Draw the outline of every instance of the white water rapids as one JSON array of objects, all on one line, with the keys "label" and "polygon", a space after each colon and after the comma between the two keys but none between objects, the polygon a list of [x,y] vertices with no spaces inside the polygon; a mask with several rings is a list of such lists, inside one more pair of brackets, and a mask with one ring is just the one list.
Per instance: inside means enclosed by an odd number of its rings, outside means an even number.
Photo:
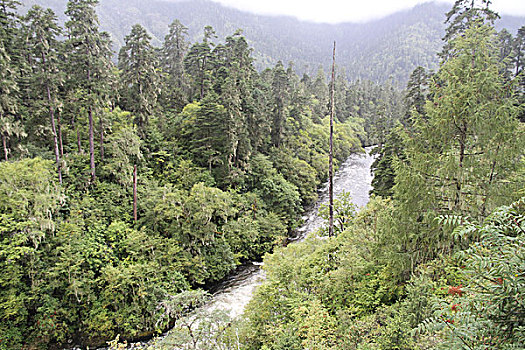
[{"label": "white water rapids", "polygon": [[[205,306],[209,311],[218,310],[223,310],[228,312],[231,317],[236,317],[242,314],[244,309],[250,300],[256,287],[262,283],[264,279],[264,272],[260,267],[259,262],[247,267],[237,275],[232,276],[225,281],[214,295],[212,300]],[[372,176],[370,168],[375,158],[369,155],[371,148],[367,146],[365,154],[355,154],[348,158],[342,165],[334,177],[334,199],[343,192],[350,192],[353,203],[360,207],[365,206],[368,202],[371,188]],[[327,204],[329,200],[328,189],[328,183],[319,191],[319,199],[316,203],[303,217],[304,224],[298,230],[298,238],[293,241],[296,242],[303,240],[309,233],[317,231],[326,222],[318,214],[319,207],[323,204]]]}]

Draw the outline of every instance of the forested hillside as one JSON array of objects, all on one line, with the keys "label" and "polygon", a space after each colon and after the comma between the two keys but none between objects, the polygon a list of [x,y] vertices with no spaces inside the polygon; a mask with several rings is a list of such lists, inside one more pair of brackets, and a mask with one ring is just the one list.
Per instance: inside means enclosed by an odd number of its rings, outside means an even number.
[{"label": "forested hillside", "polygon": [[[99,30],[95,0],[72,0],[67,3],[65,28],[60,26],[54,11],[36,6],[20,17],[16,1],[0,0],[0,66],[0,133],[2,141],[0,171],[0,349],[59,348],[72,344],[103,345],[118,334],[129,339],[157,334],[174,321],[173,306],[180,292],[210,287],[247,260],[257,260],[292,235],[303,209],[317,198],[316,187],[327,178],[328,140],[328,86],[324,74],[300,76],[280,62],[260,73],[254,67],[251,47],[237,31],[220,40],[210,26],[203,28],[202,40],[189,42],[187,28],[175,19],[158,49],[144,27],[135,24],[124,39],[115,65],[109,35]],[[383,132],[372,115],[396,113],[401,97],[392,87],[357,83],[349,85],[342,76],[337,76],[336,164],[361,149],[362,142],[374,142]]]},{"label": "forested hillside", "polygon": [[335,209],[335,219],[345,224],[337,229],[335,237],[325,237],[322,229],[304,242],[279,249],[265,258],[266,281],[258,288],[242,320],[223,341],[227,344],[234,341],[233,334],[240,334],[240,347],[244,349],[403,349],[523,349],[525,342],[525,270],[524,245],[525,241],[524,104],[525,81],[523,60],[525,37],[525,26],[514,37],[504,31],[497,33],[492,25],[497,15],[482,1],[458,0],[449,12],[445,46],[438,54],[444,60],[435,74],[420,68],[413,71],[407,87],[403,117],[387,133],[383,143],[377,147],[378,158],[374,166],[374,195],[366,207],[357,214],[349,200],[339,202]]},{"label": "forested hillside", "polygon": [[[425,6],[387,19],[405,23],[396,30],[382,21],[368,24],[386,36],[377,40],[390,54],[372,50],[373,57],[342,42],[337,56],[340,66],[356,67],[364,76],[384,83],[348,79],[340,68],[333,86],[318,66],[327,62],[319,42],[332,46],[330,30],[359,27],[357,36],[374,47],[366,25],[312,26],[291,19],[250,16],[203,1],[192,2],[186,10],[213,14],[218,21],[194,30],[185,26],[183,16],[163,17],[185,3],[152,2],[146,11],[142,1],[127,1],[69,0],[59,13],[39,5],[24,10],[16,0],[0,1],[0,349],[56,349],[106,345],[108,340],[149,338],[174,325],[203,300],[204,293],[245,262],[264,259],[268,279],[257,292],[241,321],[226,320],[214,342],[225,349],[521,349],[525,341],[524,274],[525,116],[525,27],[513,32],[494,30],[497,15],[485,6],[487,1],[458,0],[448,15],[444,45],[420,49],[433,25]],[[373,198],[358,214],[348,199],[337,201],[336,220],[341,223],[334,236],[325,237],[322,229],[304,242],[285,247],[300,222],[303,210],[317,199],[317,188],[328,177],[329,113],[335,111],[334,154],[336,166],[366,145],[377,145]],[[304,28],[301,38],[318,31],[310,45],[297,46],[245,37],[230,16],[275,23],[275,38],[294,41],[295,30],[284,30],[281,25]],[[411,71],[406,91],[401,92],[387,76]],[[435,55],[443,60],[435,72],[417,66]],[[99,24],[99,14],[107,25],[127,29],[120,34],[104,32]],[[144,25],[126,23],[140,16],[160,27],[148,31]],[[313,64],[313,74],[297,74],[297,66]],[[335,105],[330,106],[330,85],[334,87]],[[283,64],[281,54],[298,61]],[[46,1],[56,9],[65,2]],[[259,50],[255,45],[269,45],[270,51]],[[422,25],[418,11],[429,16]],[[186,348],[203,348],[202,342]],[[255,58],[267,57],[256,66]],[[121,38],[115,47],[111,37]]]},{"label": "forested hillside", "polygon": [[[176,18],[188,28],[189,37],[193,41],[202,39],[202,28],[208,25],[213,27],[221,39],[241,28],[250,46],[254,48],[255,67],[259,70],[275,65],[279,60],[286,64],[293,62],[298,73],[314,74],[319,67],[329,70],[331,44],[335,39],[338,44],[338,64],[350,80],[370,80],[380,84],[390,79],[399,87],[404,87],[411,72],[419,65],[432,70],[438,67],[436,52],[440,51],[445,28],[445,14],[449,6],[438,2],[419,5],[412,9],[394,14],[382,19],[360,24],[346,23],[335,25],[303,22],[290,17],[275,17],[255,15],[224,7],[214,2],[203,0],[182,1],[142,0],[103,0],[97,9],[103,30],[110,32],[117,52],[124,43],[124,38],[134,24],[141,24],[152,37],[152,45],[160,46],[171,22]],[[57,14],[63,15],[67,0],[24,0],[24,9],[35,3],[45,7],[51,7]],[[524,22],[524,18],[505,16],[498,23],[498,28],[506,27],[513,35]]]}]

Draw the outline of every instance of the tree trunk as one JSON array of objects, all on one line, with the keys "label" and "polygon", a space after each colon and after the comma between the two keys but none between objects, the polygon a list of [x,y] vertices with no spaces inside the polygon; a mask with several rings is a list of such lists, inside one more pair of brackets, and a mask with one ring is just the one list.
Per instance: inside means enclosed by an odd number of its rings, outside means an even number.
[{"label": "tree trunk", "polygon": [[77,142],[77,146],[79,154],[83,154],[83,150],[81,145],[81,141],[79,129],[75,122],[75,118],[73,116],[72,123],[71,121],[72,128],[76,130]]},{"label": "tree trunk", "polygon": [[8,154],[7,141],[6,136],[3,132],[2,134],[2,140],[4,152],[4,158],[7,163],[8,160]]},{"label": "tree trunk", "polygon": [[101,115],[99,119],[100,131],[100,153],[101,161],[104,161],[104,129],[102,116]]},{"label": "tree trunk", "polygon": [[133,176],[133,216],[135,224],[137,223],[137,166],[135,163],[134,167]]},{"label": "tree trunk", "polygon": [[330,104],[330,118],[329,157],[329,237],[333,236],[334,217],[333,208],[333,127],[335,107],[335,62],[336,42],[334,41],[333,53],[332,74],[331,91],[330,96],[331,99]]},{"label": "tree trunk", "polygon": [[57,133],[55,121],[54,110],[52,103],[52,100],[49,86],[46,82],[46,87],[49,105],[49,111],[51,122],[51,127],[53,136],[55,157],[59,182],[61,185],[62,183],[62,177],[61,168],[60,153],[59,149]]},{"label": "tree trunk", "polygon": [[[459,161],[458,165],[459,169],[459,175],[462,176],[463,174],[463,164],[465,156],[466,147],[467,131],[467,125],[464,121],[461,130],[460,128],[459,143],[460,148],[459,157]],[[456,194],[454,203],[456,210],[460,209],[461,204],[462,200],[461,201],[462,182],[460,182],[464,179],[457,178],[456,181]]]},{"label": "tree trunk", "polygon": [[58,137],[59,143],[60,157],[62,158],[64,157],[63,142],[62,135],[61,120],[60,113],[58,113],[57,116]]},{"label": "tree trunk", "polygon": [[90,105],[88,108],[89,130],[89,138],[90,158],[91,180],[93,183],[96,177],[95,170],[94,144],[94,135],[92,106]]}]

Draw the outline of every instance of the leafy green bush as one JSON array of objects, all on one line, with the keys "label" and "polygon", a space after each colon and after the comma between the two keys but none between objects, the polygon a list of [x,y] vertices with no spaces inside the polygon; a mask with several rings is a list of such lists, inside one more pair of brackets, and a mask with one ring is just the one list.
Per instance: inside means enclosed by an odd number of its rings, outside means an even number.
[{"label": "leafy green bush", "polygon": [[434,315],[421,324],[420,330],[429,330],[441,333],[444,339],[442,348],[451,349],[520,349],[525,343],[525,305],[524,301],[525,281],[524,275],[525,267],[525,198],[509,206],[499,208],[480,225],[468,224],[456,230],[458,236],[473,235],[480,239],[457,255],[464,265],[462,273],[463,280],[461,284],[448,286],[448,295],[434,299]]}]

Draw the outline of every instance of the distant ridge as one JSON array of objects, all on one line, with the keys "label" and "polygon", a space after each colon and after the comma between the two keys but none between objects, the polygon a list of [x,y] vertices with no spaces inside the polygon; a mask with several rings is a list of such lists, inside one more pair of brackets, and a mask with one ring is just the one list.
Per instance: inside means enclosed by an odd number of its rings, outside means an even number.
[{"label": "distant ridge", "polygon": [[[209,24],[215,29],[220,40],[240,29],[253,48],[257,68],[262,69],[273,65],[279,60],[286,64],[292,61],[297,72],[315,74],[320,66],[327,71],[330,63],[330,51],[333,40],[338,41],[338,66],[344,69],[349,79],[354,80],[358,79],[382,82],[389,80],[400,86],[404,86],[412,70],[419,65],[431,69],[437,68],[438,62],[435,53],[441,49],[445,15],[451,5],[432,2],[418,5],[411,9],[398,12],[383,18],[363,23],[321,24],[301,21],[288,16],[265,16],[244,12],[207,0],[178,1],[152,0],[102,0],[97,8],[102,28],[111,34],[117,51],[122,44],[124,36],[128,34],[132,25],[138,23],[144,26],[154,38],[154,44],[161,45],[169,25],[174,19],[178,19],[189,28],[191,42],[201,39],[203,27]],[[22,0],[25,10],[34,4],[52,8],[64,23],[67,0]],[[514,34],[525,22],[525,17],[504,16],[498,23],[498,28],[504,27]]]}]

